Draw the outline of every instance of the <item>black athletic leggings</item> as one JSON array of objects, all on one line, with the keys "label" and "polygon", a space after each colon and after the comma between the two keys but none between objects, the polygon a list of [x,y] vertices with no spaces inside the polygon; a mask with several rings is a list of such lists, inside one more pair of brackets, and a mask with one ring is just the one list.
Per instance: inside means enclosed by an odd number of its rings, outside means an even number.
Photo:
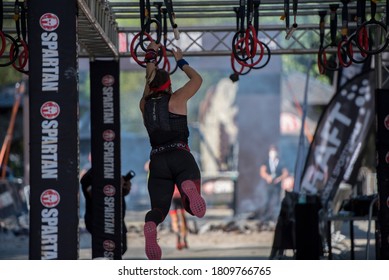
[{"label": "black athletic leggings", "polygon": [[[184,181],[189,180],[193,181],[200,192],[200,185],[201,177],[199,168],[192,154],[188,151],[181,149],[175,149],[175,150],[163,152],[151,156],[150,160],[149,171],[148,188],[151,204],[151,210],[146,215],[145,222],[152,221],[156,223],[157,225],[163,221],[169,212],[175,185],[176,184],[182,196],[181,186]],[[188,209],[187,205],[185,208]]]}]

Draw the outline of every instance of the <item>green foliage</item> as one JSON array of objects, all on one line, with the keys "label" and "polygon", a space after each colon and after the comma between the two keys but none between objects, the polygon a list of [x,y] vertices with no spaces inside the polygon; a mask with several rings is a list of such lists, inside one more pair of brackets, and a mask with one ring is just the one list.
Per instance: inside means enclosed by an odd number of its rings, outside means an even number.
[{"label": "green foliage", "polygon": [[3,86],[9,84],[14,84],[22,79],[22,73],[21,73],[16,70],[11,66],[7,66],[9,67],[0,67],[0,85]]},{"label": "green foliage", "polygon": [[317,55],[282,55],[283,74],[288,75],[288,73],[293,73],[297,72],[306,73],[308,70],[309,64],[312,63],[311,68],[311,75],[320,81],[327,84],[331,84],[331,76],[326,75],[320,74],[317,66],[317,61],[316,59]]},{"label": "green foliage", "polygon": [[145,80],[145,75],[143,68],[142,69],[143,71],[121,71],[120,78],[120,100],[121,130],[127,132],[144,132],[143,122],[141,114],[139,107],[139,101],[143,93],[144,84]]}]

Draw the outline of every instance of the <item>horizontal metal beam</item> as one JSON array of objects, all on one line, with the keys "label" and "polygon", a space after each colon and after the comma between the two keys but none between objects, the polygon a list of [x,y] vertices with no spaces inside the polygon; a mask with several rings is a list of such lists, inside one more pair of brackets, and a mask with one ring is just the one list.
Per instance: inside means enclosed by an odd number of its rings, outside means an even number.
[{"label": "horizontal metal beam", "polygon": [[[239,5],[239,1],[175,1],[174,4],[175,16],[180,19],[220,17],[221,18],[235,18],[236,16],[234,9]],[[115,19],[139,19],[139,1],[118,2],[112,1],[95,1],[97,3],[103,3],[109,6],[112,13]],[[340,1],[331,1],[327,0],[317,1],[305,0],[307,1],[299,0],[298,5],[297,16],[316,16],[318,11],[326,10],[329,11],[329,4],[340,4],[339,9],[339,14],[342,5]],[[284,1],[276,0],[261,0],[261,4],[259,8],[259,17],[278,17],[284,14]],[[12,19],[14,12],[14,2],[4,2],[4,19]],[[385,13],[386,7],[384,1],[377,2],[377,13]],[[355,13],[356,9],[356,1],[351,1],[348,6],[349,8],[349,13]],[[156,7],[151,4],[151,12],[152,14],[157,12]],[[290,8],[289,10],[290,16],[293,16],[292,3],[290,3]],[[367,14],[370,10],[369,3],[367,0]],[[156,1],[151,1],[151,3],[155,3]],[[157,1],[162,3],[164,1]]]},{"label": "horizontal metal beam", "polygon": [[[233,8],[239,7],[239,1],[174,1],[174,11],[177,19],[204,18],[237,18]],[[326,0],[318,1],[304,0],[299,0],[297,12],[297,16],[316,16],[319,11],[325,10],[329,11],[329,4],[339,4],[339,15],[342,5],[340,1],[332,1]],[[117,19],[139,19],[139,2],[120,2],[110,1],[109,5],[111,6]],[[284,15],[284,1],[276,0],[261,0],[261,3],[259,7],[259,17],[279,17]],[[386,8],[384,1],[377,3],[377,12],[380,13],[385,12]],[[356,1],[351,1],[348,6],[349,10],[349,13],[356,13]],[[157,13],[157,7],[151,4],[151,14]],[[290,1],[289,12],[290,16],[293,17],[292,5],[292,1]],[[367,4],[367,8],[369,9],[369,4]],[[152,1],[151,3],[156,3]],[[369,12],[370,10],[365,11]]]}]

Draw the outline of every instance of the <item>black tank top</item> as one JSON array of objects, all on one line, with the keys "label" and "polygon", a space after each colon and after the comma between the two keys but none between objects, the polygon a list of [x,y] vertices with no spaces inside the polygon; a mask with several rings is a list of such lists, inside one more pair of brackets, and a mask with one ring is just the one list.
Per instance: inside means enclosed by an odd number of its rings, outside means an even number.
[{"label": "black tank top", "polygon": [[188,144],[189,133],[186,115],[180,115],[169,112],[168,106],[171,95],[169,94],[151,94],[146,100],[143,117],[144,117],[144,124],[148,132],[151,146],[154,148],[165,145],[178,142]]}]

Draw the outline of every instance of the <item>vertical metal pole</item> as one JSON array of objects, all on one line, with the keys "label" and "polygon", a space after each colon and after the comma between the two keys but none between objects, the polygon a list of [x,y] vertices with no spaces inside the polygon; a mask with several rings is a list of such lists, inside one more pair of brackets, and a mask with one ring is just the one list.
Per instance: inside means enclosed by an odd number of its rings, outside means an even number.
[{"label": "vertical metal pole", "polygon": [[30,131],[29,130],[29,96],[28,87],[27,85],[28,81],[27,79],[23,82],[26,83],[26,87],[25,92],[23,96],[23,151],[24,171],[23,182],[24,186],[29,185],[30,183],[30,160],[29,145],[30,141],[29,136]]},{"label": "vertical metal pole", "polygon": [[[374,55],[374,60],[375,66],[374,64],[375,72],[376,83],[376,87],[374,90],[375,92],[378,88],[379,90],[382,86],[382,57],[381,53],[377,53],[379,54]],[[380,184],[380,181],[378,179],[380,176],[380,174],[378,174],[380,171],[377,170],[377,178],[377,183]],[[376,233],[379,236],[381,236],[380,228],[379,227]],[[378,148],[376,144],[376,154],[378,154]],[[376,40],[375,45],[376,43],[376,47],[379,43],[378,40]],[[380,251],[381,249],[381,243],[379,244],[380,248],[377,250]],[[375,137],[377,137],[377,133],[375,133]],[[375,139],[375,143],[377,143],[377,139]],[[376,118],[377,116],[377,111],[376,113]],[[379,239],[376,239],[376,243],[377,241]],[[378,35],[377,38],[380,38]],[[376,34],[379,35],[381,34]]]},{"label": "vertical metal pole", "polygon": [[382,55],[381,53],[374,55],[375,70],[376,76],[375,74],[376,80],[376,89],[378,88],[382,88],[383,81],[382,74]]}]

